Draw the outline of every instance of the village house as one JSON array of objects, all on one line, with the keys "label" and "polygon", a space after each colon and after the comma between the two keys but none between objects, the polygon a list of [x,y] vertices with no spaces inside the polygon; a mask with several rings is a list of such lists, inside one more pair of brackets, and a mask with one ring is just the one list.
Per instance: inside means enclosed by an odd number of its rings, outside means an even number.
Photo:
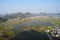
[{"label": "village house", "polygon": [[60,37],[60,28],[57,24],[51,31],[51,35],[54,37]]}]

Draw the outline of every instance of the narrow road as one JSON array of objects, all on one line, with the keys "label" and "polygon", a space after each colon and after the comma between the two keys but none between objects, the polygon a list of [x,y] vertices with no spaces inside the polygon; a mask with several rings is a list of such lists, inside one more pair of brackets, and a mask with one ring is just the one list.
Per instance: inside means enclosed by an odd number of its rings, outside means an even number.
[{"label": "narrow road", "polygon": [[51,36],[48,34],[49,33],[45,31],[48,36],[50,39],[51,40],[52,40]]},{"label": "narrow road", "polygon": [[51,40],[60,40],[56,37],[50,36],[48,33],[48,32],[45,31],[48,36],[50,39]]}]

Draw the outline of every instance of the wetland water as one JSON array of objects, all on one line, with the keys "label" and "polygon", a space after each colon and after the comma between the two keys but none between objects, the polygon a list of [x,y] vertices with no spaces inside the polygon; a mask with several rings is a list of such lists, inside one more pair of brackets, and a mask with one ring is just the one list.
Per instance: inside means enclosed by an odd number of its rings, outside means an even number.
[{"label": "wetland water", "polygon": [[55,26],[55,25],[47,21],[47,22],[42,21],[38,20],[32,20],[28,22],[25,22],[18,24],[13,25],[12,29],[17,30],[25,26],[33,27],[37,27],[40,26],[38,27],[45,26]]}]

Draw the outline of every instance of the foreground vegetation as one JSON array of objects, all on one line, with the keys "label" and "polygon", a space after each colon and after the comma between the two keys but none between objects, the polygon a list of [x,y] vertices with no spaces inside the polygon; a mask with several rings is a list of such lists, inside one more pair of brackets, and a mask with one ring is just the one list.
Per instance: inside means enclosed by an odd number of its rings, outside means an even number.
[{"label": "foreground vegetation", "polygon": [[[34,33],[32,35],[36,32],[39,33],[37,32],[42,33],[40,32],[44,33],[46,29],[47,30],[52,30],[50,29],[54,27],[52,26],[44,26],[46,25],[39,26],[38,24],[38,27],[35,23],[34,25],[32,24],[34,26],[28,26],[28,25],[23,27],[18,30],[17,29],[16,31],[12,29],[12,26],[18,24],[20,24],[26,22],[31,22],[33,20],[37,20],[45,22],[49,22],[55,25],[58,24],[56,25],[60,25],[60,18],[54,18],[44,17],[38,16],[36,17],[25,18],[17,19],[18,18],[13,19],[9,19],[5,22],[0,22],[0,40],[7,40],[14,37],[18,34],[22,32],[27,31],[33,30]],[[15,32],[17,31],[17,33]],[[43,33],[42,35],[44,35]],[[29,35],[30,35],[30,34],[29,33]],[[22,36],[22,35],[21,34],[21,36]],[[27,36],[27,35],[26,34],[26,36]],[[39,35],[39,37],[40,37],[40,36]]]}]

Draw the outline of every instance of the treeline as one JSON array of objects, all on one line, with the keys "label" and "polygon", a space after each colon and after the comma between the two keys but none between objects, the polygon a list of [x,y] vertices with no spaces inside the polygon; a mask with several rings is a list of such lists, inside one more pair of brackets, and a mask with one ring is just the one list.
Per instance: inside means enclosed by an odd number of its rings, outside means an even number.
[{"label": "treeline", "polygon": [[32,16],[32,13],[28,12],[24,13],[21,12],[17,12],[17,13],[5,14],[4,16],[0,17],[0,22],[4,22],[8,20],[9,19],[11,19],[19,17],[21,18],[30,17]]},{"label": "treeline", "polygon": [[7,14],[3,17],[7,18],[11,18],[10,19],[18,17],[22,18],[27,17],[31,17],[32,15],[32,13],[28,12],[25,13],[19,12],[15,13]]},{"label": "treeline", "polygon": [[0,24],[1,22],[5,22],[9,19],[1,17],[0,17]]},{"label": "treeline", "polygon": [[36,13],[27,12],[25,13],[19,12],[15,13],[5,14],[5,15],[1,17],[0,15],[0,22],[3,21],[4,22],[9,19],[17,18],[18,17],[22,18],[35,16],[52,16],[50,17],[55,16],[57,15],[59,17],[60,17],[60,13],[45,13],[41,12],[37,14],[38,13],[34,14]]},{"label": "treeline", "polygon": [[50,16],[60,15],[60,13],[48,13],[40,12],[40,15],[47,16],[47,15]]}]

